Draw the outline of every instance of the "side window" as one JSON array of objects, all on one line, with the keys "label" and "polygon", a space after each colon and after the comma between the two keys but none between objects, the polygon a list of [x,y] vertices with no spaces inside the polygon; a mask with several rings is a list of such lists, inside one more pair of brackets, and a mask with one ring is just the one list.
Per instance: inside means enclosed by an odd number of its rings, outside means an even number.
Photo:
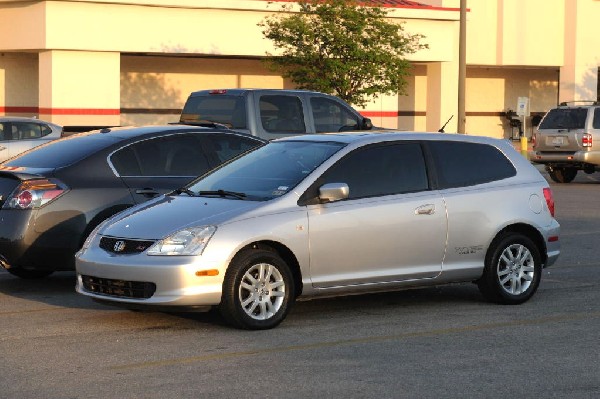
[{"label": "side window", "polygon": [[339,103],[330,99],[321,97],[312,97],[310,101],[312,110],[315,127],[317,133],[346,131],[353,130],[359,130],[359,121],[356,115],[353,114]]},{"label": "side window", "polygon": [[6,134],[4,133],[9,131],[8,130],[9,126],[3,123],[0,123],[0,141],[8,140],[11,138],[10,135]]},{"label": "side window", "polygon": [[40,125],[41,131],[41,137],[43,137],[51,133],[52,131],[52,129],[47,125]]},{"label": "side window", "polygon": [[196,137],[201,135],[179,134],[168,137],[145,140],[130,145],[114,153],[110,160],[120,176],[190,176],[194,177],[203,174],[211,168],[208,160],[202,149],[200,140]]},{"label": "side window", "polygon": [[306,133],[306,128],[304,122],[304,115],[301,101],[299,97],[287,95],[262,95],[259,101],[259,109],[262,126],[265,131],[272,133]]},{"label": "side window", "polygon": [[[38,138],[42,137],[42,132],[41,125],[36,123],[29,123],[13,122],[13,139],[18,139],[25,140]],[[15,133],[18,135],[15,137]]]},{"label": "side window", "polygon": [[435,162],[440,188],[449,188],[475,185],[508,178],[516,175],[516,169],[503,153],[495,147],[486,144],[444,141],[432,141],[427,143],[431,149]]},{"label": "side window", "polygon": [[216,134],[214,135],[207,135],[203,139],[203,147],[208,158],[216,166],[238,155],[258,146],[262,145],[262,142],[256,140],[234,135],[224,134]]},{"label": "side window", "polygon": [[425,162],[421,146],[417,143],[403,143],[372,146],[354,151],[339,161],[320,178],[316,185],[320,186],[327,183],[346,183],[349,187],[349,199],[422,191],[428,189],[428,181]]},{"label": "side window", "polygon": [[593,125],[593,129],[600,129],[600,108],[595,108],[594,111]]}]

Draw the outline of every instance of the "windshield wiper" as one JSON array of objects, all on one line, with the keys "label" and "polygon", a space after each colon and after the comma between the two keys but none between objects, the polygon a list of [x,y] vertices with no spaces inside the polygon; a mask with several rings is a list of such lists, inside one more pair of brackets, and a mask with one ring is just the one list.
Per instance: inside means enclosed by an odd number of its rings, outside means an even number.
[{"label": "windshield wiper", "polygon": [[246,194],[237,192],[222,190],[216,190],[212,191],[199,191],[198,194],[199,196],[208,195],[217,195],[221,197],[228,197],[226,196],[233,197],[239,199],[244,199],[246,198]]},{"label": "windshield wiper", "polygon": [[184,193],[192,197],[196,197],[198,195],[192,191],[186,188],[179,188],[171,192],[178,195]]}]

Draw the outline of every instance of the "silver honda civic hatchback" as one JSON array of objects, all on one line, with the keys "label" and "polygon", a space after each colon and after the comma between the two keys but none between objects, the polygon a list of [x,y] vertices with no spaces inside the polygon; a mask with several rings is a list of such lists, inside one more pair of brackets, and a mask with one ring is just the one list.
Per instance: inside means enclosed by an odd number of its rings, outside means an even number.
[{"label": "silver honda civic hatchback", "polygon": [[173,192],[120,213],[95,228],[76,257],[77,291],[100,301],[132,308],[153,308],[157,310],[206,310],[216,306],[226,321],[238,328],[263,329],[275,327],[285,318],[296,299],[384,290],[393,290],[455,282],[476,282],[484,297],[496,303],[519,304],[531,298],[539,285],[543,267],[551,266],[560,254],[559,225],[554,218],[554,200],[548,184],[538,171],[506,141],[483,137],[429,133],[386,132],[308,135],[279,139],[232,161]]}]

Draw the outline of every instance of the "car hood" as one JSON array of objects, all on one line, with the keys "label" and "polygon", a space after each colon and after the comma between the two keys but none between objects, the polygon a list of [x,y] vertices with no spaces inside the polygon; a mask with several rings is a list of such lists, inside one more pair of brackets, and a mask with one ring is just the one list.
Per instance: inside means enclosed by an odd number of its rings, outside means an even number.
[{"label": "car hood", "polygon": [[261,202],[219,198],[174,196],[166,196],[128,209],[118,214],[110,220],[111,221],[98,232],[102,235],[136,239],[161,239],[177,231],[186,227],[208,225],[218,225],[251,211],[261,206]]}]

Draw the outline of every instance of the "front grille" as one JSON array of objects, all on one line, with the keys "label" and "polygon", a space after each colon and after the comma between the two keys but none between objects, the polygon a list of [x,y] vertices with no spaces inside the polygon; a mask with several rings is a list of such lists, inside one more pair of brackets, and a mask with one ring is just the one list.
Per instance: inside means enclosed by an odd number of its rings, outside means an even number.
[{"label": "front grille", "polygon": [[86,291],[97,294],[126,298],[139,299],[148,299],[156,292],[156,284],[149,282],[130,281],[110,279],[94,277],[92,276],[82,275],[83,286]]},{"label": "front grille", "polygon": [[100,241],[100,248],[112,253],[117,254],[130,254],[139,253],[144,251],[150,247],[155,241],[143,240],[135,240],[125,239],[110,237],[102,237]]}]

